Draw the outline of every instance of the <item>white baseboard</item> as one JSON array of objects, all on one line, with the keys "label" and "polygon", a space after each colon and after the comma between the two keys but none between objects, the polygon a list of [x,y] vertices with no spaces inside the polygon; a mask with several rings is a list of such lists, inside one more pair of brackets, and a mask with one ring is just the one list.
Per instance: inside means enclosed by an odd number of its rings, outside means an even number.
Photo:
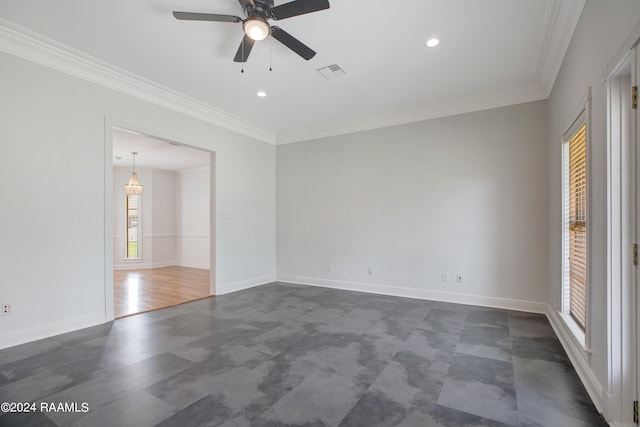
[{"label": "white baseboard", "polygon": [[481,306],[545,314],[547,307],[546,303],[502,298],[432,290],[356,282],[331,280],[317,278],[279,274],[276,281],[346,290],[411,298]]},{"label": "white baseboard", "polygon": [[119,271],[144,269],[157,268],[176,266],[183,267],[203,269],[209,269],[209,264],[189,263],[183,263],[175,261],[173,262],[161,262],[150,264],[133,264],[115,267],[114,266],[114,270]]},{"label": "white baseboard", "polygon": [[585,388],[599,413],[603,413],[603,403],[606,397],[606,390],[597,378],[591,367],[583,349],[580,347],[570,335],[571,333],[556,311],[551,306],[547,305],[547,310],[546,314],[554,331],[558,337]]},{"label": "white baseboard", "polygon": [[236,282],[228,284],[217,284],[216,289],[216,295],[223,295],[258,286],[270,283],[275,281],[275,277],[273,275],[269,275],[248,280],[244,281]]},{"label": "white baseboard", "polygon": [[191,268],[204,269],[209,270],[211,266],[207,263],[200,263],[178,262],[173,264],[174,265],[178,266]]},{"label": "white baseboard", "polygon": [[179,265],[178,263],[170,261],[165,261],[167,262],[153,262],[151,268],[159,268],[175,266]]},{"label": "white baseboard", "polygon": [[131,263],[121,264],[113,267],[114,271],[125,271],[130,270],[147,269],[152,268],[155,266],[149,263],[137,263],[133,262]]},{"label": "white baseboard", "polygon": [[8,334],[0,335],[0,349],[11,347],[22,344],[42,339],[88,327],[94,326],[105,323],[105,313],[97,313],[93,314],[64,320],[36,327],[17,330]]}]

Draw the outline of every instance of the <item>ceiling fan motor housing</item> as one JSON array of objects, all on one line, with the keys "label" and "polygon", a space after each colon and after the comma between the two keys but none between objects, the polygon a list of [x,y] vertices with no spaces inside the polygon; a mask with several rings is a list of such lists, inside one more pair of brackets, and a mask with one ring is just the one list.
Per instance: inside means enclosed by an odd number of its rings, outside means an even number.
[{"label": "ceiling fan motor housing", "polygon": [[258,0],[254,0],[254,7],[248,5],[245,9],[245,15],[248,17],[254,16],[258,16],[265,19],[269,19],[270,15],[269,13],[270,9],[274,7],[274,3],[273,0],[263,0],[265,1]]}]

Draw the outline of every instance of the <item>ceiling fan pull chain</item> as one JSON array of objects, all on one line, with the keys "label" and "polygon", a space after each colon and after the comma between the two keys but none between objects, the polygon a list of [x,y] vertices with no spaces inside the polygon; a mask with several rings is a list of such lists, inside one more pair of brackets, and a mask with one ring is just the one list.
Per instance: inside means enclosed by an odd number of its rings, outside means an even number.
[{"label": "ceiling fan pull chain", "polygon": [[241,53],[243,61],[241,63],[241,73],[244,73],[244,38],[241,43]]},{"label": "ceiling fan pull chain", "polygon": [[269,66],[269,70],[271,73],[272,69],[272,54],[273,38],[271,38],[270,41],[270,56],[269,61],[270,59]]}]

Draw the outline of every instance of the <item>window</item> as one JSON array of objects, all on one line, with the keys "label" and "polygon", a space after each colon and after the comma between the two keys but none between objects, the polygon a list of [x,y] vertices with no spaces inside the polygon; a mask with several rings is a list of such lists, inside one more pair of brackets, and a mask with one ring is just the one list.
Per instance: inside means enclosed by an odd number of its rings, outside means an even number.
[{"label": "window", "polygon": [[128,195],[126,198],[126,234],[127,238],[126,255],[126,259],[136,259],[140,258],[140,196],[136,195]]},{"label": "window", "polygon": [[564,185],[563,198],[564,234],[563,238],[564,244],[563,312],[571,317],[582,331],[586,332],[588,282],[587,267],[588,260],[587,249],[588,229],[587,225],[588,203],[587,193],[588,185],[587,162],[587,130],[586,115],[584,111],[565,135],[563,143],[563,171]]}]

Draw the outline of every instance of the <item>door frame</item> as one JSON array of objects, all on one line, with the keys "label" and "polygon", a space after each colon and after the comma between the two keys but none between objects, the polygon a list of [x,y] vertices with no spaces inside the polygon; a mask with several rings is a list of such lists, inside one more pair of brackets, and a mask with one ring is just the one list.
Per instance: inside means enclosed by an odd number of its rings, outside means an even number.
[{"label": "door frame", "polygon": [[640,153],[636,125],[638,110],[630,110],[631,86],[637,85],[638,43],[640,39],[640,21],[604,70],[604,83],[606,108],[607,166],[607,369],[607,396],[605,408],[605,418],[619,425],[633,425],[633,401],[638,399],[638,389],[640,369],[640,352],[638,304],[640,296],[636,291],[640,277],[638,270],[632,263],[632,243],[640,243]]},{"label": "door frame", "polygon": [[105,322],[113,321],[115,317],[114,302],[114,286],[113,275],[114,261],[113,257],[114,247],[113,241],[114,231],[114,222],[113,211],[114,207],[113,164],[113,128],[122,128],[143,134],[153,138],[175,142],[183,146],[210,153],[210,184],[209,188],[210,202],[210,229],[209,233],[210,259],[210,295],[216,295],[217,272],[216,263],[216,180],[216,152],[180,136],[171,135],[164,131],[157,129],[151,129],[139,123],[134,123],[105,115],[104,126],[104,153],[105,157],[104,170],[104,191],[105,197],[104,204],[105,208],[104,219],[105,256],[104,260]]}]

